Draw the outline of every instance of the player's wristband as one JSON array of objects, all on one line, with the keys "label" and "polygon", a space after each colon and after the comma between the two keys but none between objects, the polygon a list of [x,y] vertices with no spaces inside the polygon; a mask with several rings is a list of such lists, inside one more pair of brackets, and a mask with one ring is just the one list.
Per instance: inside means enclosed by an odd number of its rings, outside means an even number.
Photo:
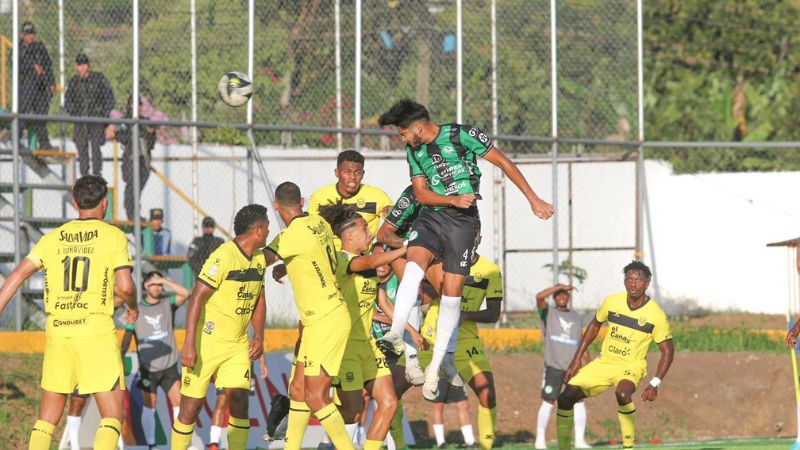
[{"label": "player's wristband", "polygon": [[650,385],[654,388],[658,388],[660,385],[662,380],[661,379],[657,377],[653,377],[650,381]]},{"label": "player's wristband", "polygon": [[135,331],[135,325],[132,323],[127,323],[125,326],[125,330],[130,331]]},{"label": "player's wristband", "polygon": [[408,246],[409,240],[407,239],[403,241],[403,246],[406,247]]}]

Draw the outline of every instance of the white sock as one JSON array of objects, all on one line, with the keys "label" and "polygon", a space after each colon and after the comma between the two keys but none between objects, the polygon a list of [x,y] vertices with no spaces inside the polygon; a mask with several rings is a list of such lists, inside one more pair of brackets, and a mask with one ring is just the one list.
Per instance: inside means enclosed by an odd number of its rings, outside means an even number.
[{"label": "white sock", "polygon": [[366,439],[366,431],[365,427],[359,424],[359,426],[357,430],[356,439],[354,442],[363,445]]},{"label": "white sock", "polygon": [[326,433],[328,432],[323,432],[323,436],[320,441],[320,444],[331,444],[331,441],[329,435]]},{"label": "white sock", "polygon": [[388,450],[396,450],[397,448],[391,433],[387,433],[386,440],[385,438],[384,444],[386,445],[387,449]]},{"label": "white sock", "polygon": [[81,416],[67,416],[67,426],[69,433],[69,439],[70,445],[72,450],[80,450],[79,438],[79,434],[81,422]]},{"label": "white sock", "polygon": [[355,423],[351,424],[345,424],[345,428],[348,434],[351,438],[351,440],[354,440],[356,436],[356,432],[357,432],[359,425],[358,423]]},{"label": "white sock", "polygon": [[414,262],[409,261],[406,266],[403,277],[397,290],[393,320],[391,330],[399,336],[403,336],[406,323],[408,322],[412,309],[416,302],[420,284],[424,276],[424,272],[419,265]]},{"label": "white sock", "polygon": [[574,424],[575,442],[583,442],[585,439],[585,433],[587,417],[586,408],[584,402],[579,402],[574,404]]},{"label": "white sock", "polygon": [[145,440],[147,445],[155,445],[155,409],[146,407],[143,407],[141,414],[141,423],[143,431],[145,436]]},{"label": "white sock", "polygon": [[445,443],[444,424],[433,424],[433,429],[436,441],[437,441],[437,446],[441,445]]},{"label": "white sock", "polygon": [[472,445],[476,442],[475,441],[472,425],[470,423],[469,425],[465,425],[461,427],[462,436],[463,436],[465,444],[468,445]]},{"label": "white sock", "polygon": [[545,441],[546,430],[554,405],[544,401],[543,400],[538,412],[537,423],[536,441],[546,442]]},{"label": "white sock", "polygon": [[173,416],[173,420],[177,420],[180,411],[180,407],[178,406],[173,406],[172,409]]},{"label": "white sock", "polygon": [[458,323],[460,315],[460,304],[461,298],[452,296],[441,296],[439,315],[437,322],[436,334],[432,354],[432,359],[426,370],[432,373],[438,374],[441,364],[446,352],[451,338],[455,333]]},{"label": "white sock", "polygon": [[221,435],[222,429],[221,427],[215,425],[211,425],[209,433],[209,443],[214,443],[219,444]]},{"label": "white sock", "polygon": [[121,434],[120,434],[118,439],[117,448],[121,450],[124,450],[125,448],[123,439]]},{"label": "white sock", "polygon": [[223,427],[221,431],[220,440],[219,444],[221,448],[228,448],[227,431],[227,427]]}]

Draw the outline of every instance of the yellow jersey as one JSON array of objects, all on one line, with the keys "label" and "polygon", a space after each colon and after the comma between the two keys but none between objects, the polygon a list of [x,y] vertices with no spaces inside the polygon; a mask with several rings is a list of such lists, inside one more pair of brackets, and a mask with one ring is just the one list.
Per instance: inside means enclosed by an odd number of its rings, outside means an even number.
[{"label": "yellow jersey", "polygon": [[351,272],[349,266],[350,261],[359,255],[353,254],[342,250],[338,252],[338,258],[336,274],[336,279],[347,306],[352,324],[349,339],[364,340],[371,338],[371,329],[375,303],[377,298],[378,282],[377,271],[373,269],[360,272]]},{"label": "yellow jersey", "polygon": [[246,342],[248,338],[247,330],[253,312],[261,294],[266,266],[266,258],[261,250],[256,250],[249,258],[235,241],[229,241],[219,246],[207,259],[196,279],[215,291],[201,307],[201,311],[198,327],[203,327],[197,334],[198,340],[208,338],[217,341],[237,343]]},{"label": "yellow jersey", "polygon": [[118,228],[96,219],[77,219],[69,222],[43,236],[27,256],[36,267],[45,271],[44,300],[47,317],[46,330],[49,337],[102,336],[116,333],[113,319],[115,272],[122,269],[133,269],[126,235]]},{"label": "yellow jersey", "polygon": [[605,297],[601,307],[596,311],[595,319],[600,323],[609,321],[609,329],[602,343],[601,356],[603,360],[629,363],[645,360],[648,348],[651,341],[659,343],[672,338],[670,326],[667,316],[652,298],[640,307],[634,310],[630,309],[627,302],[627,291]]},{"label": "yellow jersey", "polygon": [[[503,284],[502,277],[499,267],[494,262],[480,255],[476,262],[471,266],[469,274],[466,278],[461,299],[461,311],[470,312],[475,312],[480,310],[484,300],[503,300]],[[435,340],[440,301],[436,300],[431,304],[422,326],[421,330],[423,337],[431,343]],[[478,339],[477,323],[469,320],[463,320],[458,330],[458,340]]]},{"label": "yellow jersey", "polygon": [[266,247],[283,260],[291,283],[299,316],[303,325],[307,326],[339,307],[345,307],[344,300],[337,284],[336,277],[337,260],[333,240],[333,233],[328,222],[318,215],[305,213],[295,219]]},{"label": "yellow jersey", "polygon": [[[358,191],[352,196],[348,197],[340,193],[336,183],[318,188],[311,196],[308,209],[310,214],[318,214],[320,206],[337,203],[341,199],[343,204],[355,204],[358,212],[366,221],[373,237],[375,237],[379,228],[381,216],[384,214],[384,209],[393,206],[394,203],[384,191],[378,188],[362,183],[359,187]],[[340,247],[339,243],[336,247]]]}]

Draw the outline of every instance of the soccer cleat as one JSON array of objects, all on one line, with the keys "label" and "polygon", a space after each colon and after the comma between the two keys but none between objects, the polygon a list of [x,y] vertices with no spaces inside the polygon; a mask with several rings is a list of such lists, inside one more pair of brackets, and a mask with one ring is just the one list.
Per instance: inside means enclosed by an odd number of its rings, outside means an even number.
[{"label": "soccer cleat", "polygon": [[439,381],[438,373],[431,370],[431,366],[428,366],[425,372],[425,380],[422,386],[422,392],[423,396],[426,400],[433,401],[438,397],[439,391],[438,389]]},{"label": "soccer cleat", "polygon": [[425,375],[420,366],[416,355],[409,355],[406,360],[405,375],[406,380],[411,384],[415,386],[418,386],[423,384],[425,380]]},{"label": "soccer cleat", "polygon": [[576,440],[574,447],[577,449],[589,449],[593,447],[584,440]]},{"label": "soccer cleat", "polygon": [[277,393],[271,400],[270,410],[267,422],[267,433],[263,436],[264,441],[279,440],[285,437],[286,428],[288,424],[288,417],[290,401],[286,396]]},{"label": "soccer cleat", "polygon": [[547,445],[543,438],[540,440],[537,436],[537,438],[535,441],[534,448],[537,449],[547,449]]},{"label": "soccer cleat", "polygon": [[385,354],[389,355],[390,353],[399,356],[403,355],[405,351],[405,344],[401,336],[391,331],[389,331],[382,337],[376,341],[377,347]]},{"label": "soccer cleat", "polygon": [[460,448],[465,449],[471,450],[475,450],[479,448],[478,444],[477,443],[474,443],[470,444],[464,444],[460,446]]},{"label": "soccer cleat", "polygon": [[448,443],[444,442],[440,444],[438,444],[436,448],[440,449],[444,449],[448,447],[449,445]]}]

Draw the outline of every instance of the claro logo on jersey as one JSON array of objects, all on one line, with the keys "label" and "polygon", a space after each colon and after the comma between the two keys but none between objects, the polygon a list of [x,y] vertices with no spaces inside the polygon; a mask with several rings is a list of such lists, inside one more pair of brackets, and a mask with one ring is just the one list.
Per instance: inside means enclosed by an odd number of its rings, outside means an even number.
[{"label": "claro logo on jersey", "polygon": [[63,231],[60,232],[59,241],[72,243],[75,242],[86,242],[98,238],[99,234],[98,230],[95,230],[70,233]]},{"label": "claro logo on jersey", "polygon": [[248,307],[237,307],[235,311],[236,315],[247,315],[251,314],[254,310],[254,308]]}]

